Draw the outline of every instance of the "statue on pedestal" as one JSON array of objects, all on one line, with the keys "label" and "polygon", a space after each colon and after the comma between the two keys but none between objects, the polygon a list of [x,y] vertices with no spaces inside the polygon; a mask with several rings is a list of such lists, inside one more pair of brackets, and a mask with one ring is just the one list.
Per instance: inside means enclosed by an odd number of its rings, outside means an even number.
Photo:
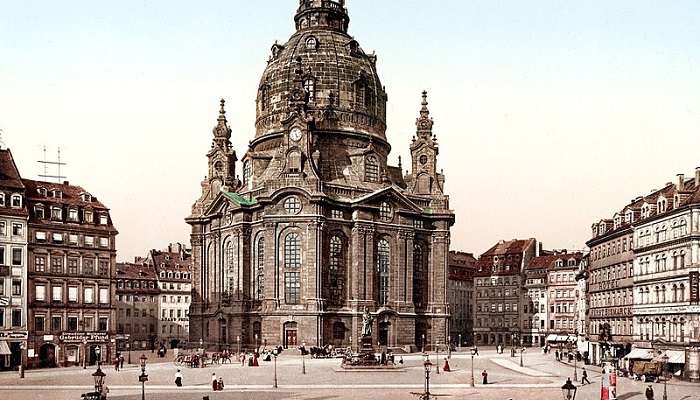
[{"label": "statue on pedestal", "polygon": [[372,326],[374,319],[370,314],[367,308],[365,306],[363,317],[363,324],[362,335],[365,337],[370,336],[371,338],[372,334]]}]

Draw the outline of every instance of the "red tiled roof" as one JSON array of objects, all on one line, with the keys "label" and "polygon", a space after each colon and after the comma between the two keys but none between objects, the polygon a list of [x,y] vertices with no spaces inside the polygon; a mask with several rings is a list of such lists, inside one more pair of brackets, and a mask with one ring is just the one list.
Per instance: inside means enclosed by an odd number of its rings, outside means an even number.
[{"label": "red tiled roof", "polygon": [[567,262],[572,258],[576,260],[577,266],[583,258],[583,253],[579,252],[558,253],[556,254],[535,257],[531,260],[525,268],[530,270],[535,269],[554,269],[556,260],[560,260],[564,261],[564,266],[567,266]]},{"label": "red tiled roof", "polygon": [[0,186],[4,188],[21,190],[25,189],[19,172],[9,149],[0,149]]},{"label": "red tiled roof", "polygon": [[[30,201],[57,204],[77,206],[88,207],[107,210],[107,207],[99,201],[93,195],[90,202],[81,200],[81,194],[89,192],[79,186],[71,185],[66,182],[62,184],[56,183],[23,179],[22,181],[25,186],[27,191],[26,195]],[[63,193],[61,198],[51,197],[51,190],[59,190]],[[44,188],[48,191],[48,196],[44,196],[38,192],[38,188]]]},{"label": "red tiled roof", "polygon": [[502,241],[498,243],[484,253],[483,253],[481,257],[488,255],[492,256],[494,255],[517,254],[524,252],[527,248],[535,239],[531,239],[521,240],[515,239],[510,241]]},{"label": "red tiled roof", "polygon": [[151,257],[158,272],[162,270],[166,271],[181,272],[190,272],[192,268],[192,258],[190,254],[185,252],[181,253],[179,252],[170,252],[155,250],[151,250]]},{"label": "red tiled roof", "polygon": [[116,278],[118,279],[122,278],[127,279],[135,279],[156,280],[157,278],[156,271],[154,266],[143,263],[144,264],[126,263],[117,263],[116,266],[117,275]]}]

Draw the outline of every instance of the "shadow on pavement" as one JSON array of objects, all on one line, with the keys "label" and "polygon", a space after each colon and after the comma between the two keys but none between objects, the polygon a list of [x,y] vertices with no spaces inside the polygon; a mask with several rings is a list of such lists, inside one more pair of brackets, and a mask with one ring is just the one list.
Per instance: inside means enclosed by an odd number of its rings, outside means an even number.
[{"label": "shadow on pavement", "polygon": [[640,392],[633,392],[631,393],[626,393],[621,395],[616,398],[619,400],[626,400],[634,397],[638,395],[640,396],[643,394]]}]

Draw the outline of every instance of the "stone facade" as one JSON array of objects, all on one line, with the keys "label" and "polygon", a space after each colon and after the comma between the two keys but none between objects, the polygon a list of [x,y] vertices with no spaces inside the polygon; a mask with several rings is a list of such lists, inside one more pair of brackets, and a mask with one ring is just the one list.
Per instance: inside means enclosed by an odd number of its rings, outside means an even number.
[{"label": "stone facade", "polygon": [[548,330],[549,334],[555,334],[562,337],[566,336],[570,338],[577,336],[575,324],[576,316],[576,300],[578,296],[578,285],[575,277],[578,271],[583,254],[582,253],[562,251],[550,256],[551,260],[547,273],[548,306],[549,310],[548,321]]},{"label": "stone facade", "polygon": [[403,175],[401,164],[395,167],[388,164],[390,148],[386,135],[386,93],[376,72],[377,56],[366,53],[347,32],[349,18],[343,1],[302,0],[295,17],[296,31],[286,44],[274,44],[257,93],[256,134],[242,160],[242,181],[236,177],[237,156],[230,142],[231,133],[222,103],[208,160],[209,170],[187,222],[192,226],[193,296],[190,311],[190,341],[205,341],[209,347],[266,343],[288,346],[333,344],[358,346],[365,307],[375,316],[374,342],[386,346],[411,346],[420,342],[445,343],[448,335],[447,270],[450,230],[455,217],[443,192],[444,176],[437,169],[438,146],[425,92],[411,149],[411,172]]},{"label": "stone facade", "polygon": [[510,241],[501,241],[479,257],[475,274],[475,302],[474,331],[475,345],[501,345],[508,346],[521,343],[523,331],[523,327],[521,322],[523,299],[522,292],[524,275],[523,271],[532,258],[539,255],[539,248],[536,239],[519,240],[515,239]]},{"label": "stone facade", "polygon": [[155,348],[158,332],[159,296],[160,292],[155,267],[144,262],[139,263],[117,263],[116,284],[116,296],[117,346],[120,351],[130,350],[149,350]]},{"label": "stone facade", "polygon": [[22,364],[27,342],[27,252],[27,232],[28,216],[26,202],[25,188],[11,153],[10,149],[0,149],[0,370],[13,369]]},{"label": "stone facade", "polygon": [[448,300],[450,307],[451,320],[450,321],[450,341],[457,346],[465,346],[473,343],[473,324],[474,300],[474,273],[476,269],[476,260],[473,254],[469,253],[450,251],[449,256],[448,269]]},{"label": "stone facade", "polygon": [[524,270],[523,299],[523,344],[526,346],[543,346],[546,344],[547,328],[547,322],[549,318],[547,281],[548,269],[551,263],[548,257],[544,256],[534,257],[526,266]]}]

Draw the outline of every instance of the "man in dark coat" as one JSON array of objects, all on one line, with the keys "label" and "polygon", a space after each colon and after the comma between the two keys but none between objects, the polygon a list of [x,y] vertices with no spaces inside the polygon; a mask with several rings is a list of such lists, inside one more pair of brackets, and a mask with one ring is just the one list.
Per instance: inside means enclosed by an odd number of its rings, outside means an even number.
[{"label": "man in dark coat", "polygon": [[654,400],[654,393],[653,389],[651,385],[649,385],[646,390],[645,393],[646,399],[649,400]]}]

